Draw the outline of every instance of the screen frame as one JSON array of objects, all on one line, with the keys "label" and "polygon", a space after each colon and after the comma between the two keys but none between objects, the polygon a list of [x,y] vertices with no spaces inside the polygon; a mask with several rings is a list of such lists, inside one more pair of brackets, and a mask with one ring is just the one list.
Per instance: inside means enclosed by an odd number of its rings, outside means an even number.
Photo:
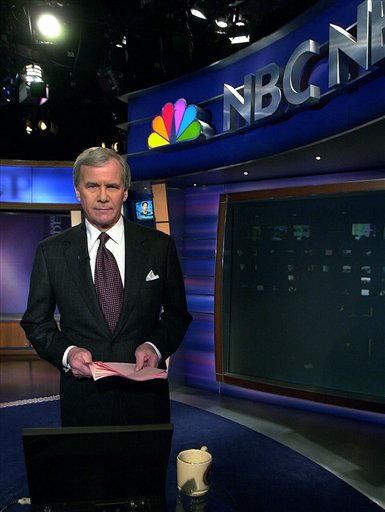
[{"label": "screen frame", "polygon": [[278,202],[290,198],[302,198],[317,197],[364,192],[385,191],[385,179],[368,179],[370,180],[344,181],[337,183],[264,189],[242,192],[220,194],[218,222],[217,245],[215,267],[214,314],[215,364],[216,382],[227,384],[242,388],[295,398],[374,412],[385,413],[385,402],[372,397],[362,396],[351,397],[350,393],[327,391],[289,383],[280,383],[260,378],[247,378],[243,375],[226,372],[224,361],[226,350],[224,346],[223,319],[224,291],[223,283],[224,272],[225,230],[229,204],[239,202],[273,200]]}]

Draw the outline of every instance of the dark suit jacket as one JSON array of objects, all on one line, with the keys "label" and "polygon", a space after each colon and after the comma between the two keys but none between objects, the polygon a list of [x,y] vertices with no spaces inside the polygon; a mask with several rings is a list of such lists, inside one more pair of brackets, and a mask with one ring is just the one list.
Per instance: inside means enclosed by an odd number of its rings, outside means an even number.
[{"label": "dark suit jacket", "polygon": [[[62,372],[60,392],[63,425],[79,425],[143,423],[156,423],[168,421],[169,415],[168,381],[158,379],[141,384],[118,378],[106,378],[95,382],[91,379],[75,379],[70,372],[62,371],[62,357],[67,347],[74,345],[88,349],[92,354],[94,361],[135,362],[134,352],[137,346],[146,341],[154,343],[162,354],[161,367],[166,358],[175,352],[182,340],[191,318],[187,310],[183,279],[174,243],[171,237],[161,232],[132,223],[125,219],[125,275],[124,300],[121,314],[114,333],[110,331],[98,302],[90,268],[85,223],[43,241],[38,246],[32,272],[27,311],[23,316],[21,324],[28,338],[40,356],[56,366]],[[160,278],[146,282],[146,277],[151,270]],[[56,305],[60,314],[60,329],[54,317]]]}]

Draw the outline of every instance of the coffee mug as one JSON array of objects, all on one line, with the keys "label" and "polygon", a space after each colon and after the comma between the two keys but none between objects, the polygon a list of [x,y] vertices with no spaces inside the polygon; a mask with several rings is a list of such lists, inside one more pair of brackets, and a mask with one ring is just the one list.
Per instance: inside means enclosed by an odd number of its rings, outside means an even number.
[{"label": "coffee mug", "polygon": [[211,478],[212,455],[208,451],[207,446],[202,446],[201,449],[190,449],[180,452],[177,457],[177,481],[178,489],[189,496],[201,496],[208,492],[210,486]]}]

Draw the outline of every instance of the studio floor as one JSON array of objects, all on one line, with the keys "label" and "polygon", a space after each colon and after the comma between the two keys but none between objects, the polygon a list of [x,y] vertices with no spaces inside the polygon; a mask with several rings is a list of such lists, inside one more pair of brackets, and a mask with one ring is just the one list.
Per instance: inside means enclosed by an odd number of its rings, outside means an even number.
[{"label": "studio floor", "polygon": [[[222,396],[200,390],[172,385],[171,399],[220,415],[248,427],[277,441],[314,461],[364,494],[385,510],[385,425],[355,420],[328,414],[306,411],[295,408]],[[16,358],[2,358],[0,365],[0,403],[3,407],[7,404],[11,405],[15,402],[58,394],[58,372],[48,364],[37,358]]]}]

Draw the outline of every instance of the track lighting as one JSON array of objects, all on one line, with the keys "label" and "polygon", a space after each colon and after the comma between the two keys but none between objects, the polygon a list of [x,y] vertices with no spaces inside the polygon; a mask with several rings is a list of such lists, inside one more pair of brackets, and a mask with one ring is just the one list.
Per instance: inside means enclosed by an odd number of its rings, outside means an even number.
[{"label": "track lighting", "polygon": [[250,43],[250,34],[248,25],[247,20],[237,14],[233,16],[232,24],[228,27],[228,36],[230,40],[231,44],[235,44]]},{"label": "track lighting", "polygon": [[191,14],[196,17],[202,19],[207,20],[207,15],[205,11],[206,4],[207,3],[201,0],[194,3],[190,10]]},{"label": "track lighting", "polygon": [[216,25],[220,28],[223,29],[228,27],[228,23],[226,18],[224,17],[219,17],[215,19],[215,21]]}]

